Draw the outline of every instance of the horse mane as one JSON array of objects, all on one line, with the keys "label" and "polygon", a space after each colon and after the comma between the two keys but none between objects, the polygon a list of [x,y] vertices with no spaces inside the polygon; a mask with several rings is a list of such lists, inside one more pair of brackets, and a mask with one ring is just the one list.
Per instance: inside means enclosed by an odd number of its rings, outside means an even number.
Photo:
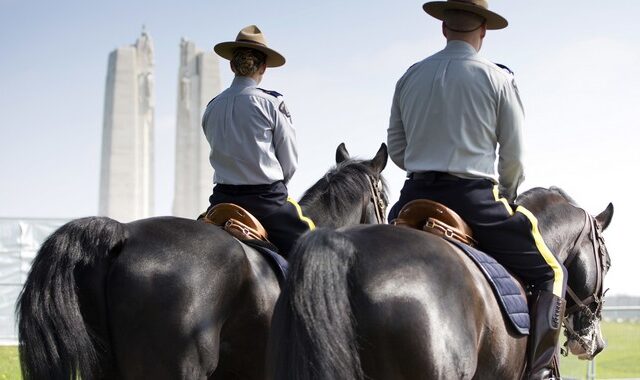
[{"label": "horse mane", "polygon": [[560,187],[552,186],[548,189],[551,191],[562,196],[562,197],[572,205],[576,207],[580,207],[579,206],[575,200],[570,196],[562,189]]},{"label": "horse mane", "polygon": [[368,176],[379,179],[382,183],[382,189],[381,194],[385,203],[388,204],[388,189],[386,181],[364,160],[348,159],[338,164],[332,168],[320,179],[304,193],[300,201],[300,205],[309,205],[323,200],[323,204],[329,204],[331,215],[338,215],[341,210],[348,209],[353,203],[361,201],[363,193],[370,193],[370,186]]},{"label": "horse mane", "polygon": [[554,203],[559,202],[566,202],[576,207],[580,207],[574,199],[565,191],[561,188],[556,186],[552,186],[549,188],[537,187],[530,189],[523,193],[518,196],[516,203],[526,205],[537,201],[544,197],[548,202],[550,201]]}]

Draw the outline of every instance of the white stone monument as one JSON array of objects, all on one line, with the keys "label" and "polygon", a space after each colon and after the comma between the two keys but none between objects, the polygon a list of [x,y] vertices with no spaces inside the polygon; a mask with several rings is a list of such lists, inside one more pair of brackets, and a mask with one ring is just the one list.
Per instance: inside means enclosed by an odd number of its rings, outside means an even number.
[{"label": "white stone monument", "polygon": [[220,92],[220,80],[217,56],[212,52],[203,52],[198,50],[194,43],[183,38],[181,42],[180,66],[178,80],[175,177],[173,212],[175,216],[194,218],[208,207],[208,198],[211,193],[213,185],[213,170],[209,163],[209,152],[210,148],[202,130],[201,123],[202,115],[209,101]]},{"label": "white stone monument", "polygon": [[153,143],[155,98],[153,44],[151,38],[144,30],[134,45],[116,49],[110,53],[106,83],[103,129],[99,209],[99,214],[124,222],[151,216],[153,212]]}]

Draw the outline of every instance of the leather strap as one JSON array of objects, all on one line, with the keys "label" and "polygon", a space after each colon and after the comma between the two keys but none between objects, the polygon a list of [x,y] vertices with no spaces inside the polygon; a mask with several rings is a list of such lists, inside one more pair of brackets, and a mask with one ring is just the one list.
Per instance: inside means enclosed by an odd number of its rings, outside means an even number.
[{"label": "leather strap", "polygon": [[473,247],[477,246],[477,241],[472,237],[464,232],[441,221],[440,220],[429,217],[423,229],[424,231],[432,233],[441,236],[458,240],[464,243]]},{"label": "leather strap", "polygon": [[223,226],[224,230],[228,232],[235,237],[240,240],[248,240],[246,239],[255,240],[260,240],[267,241],[265,236],[262,236],[254,232],[253,230],[243,223],[237,220],[233,219],[229,219]]},{"label": "leather strap", "polygon": [[409,179],[418,180],[432,180],[430,181],[441,180],[456,181],[461,179],[461,178],[453,175],[446,172],[430,171],[425,172],[418,172],[410,173],[408,176]]}]

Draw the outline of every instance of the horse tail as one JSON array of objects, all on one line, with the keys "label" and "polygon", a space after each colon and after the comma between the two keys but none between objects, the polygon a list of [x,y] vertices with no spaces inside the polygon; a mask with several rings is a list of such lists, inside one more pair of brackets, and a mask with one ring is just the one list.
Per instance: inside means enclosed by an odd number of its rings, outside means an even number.
[{"label": "horse tail", "polygon": [[317,229],[301,238],[290,255],[290,262],[288,279],[275,309],[272,334],[270,343],[271,373],[273,379],[293,379],[297,380],[318,379],[364,379],[357,348],[355,326],[349,295],[349,272],[356,258],[356,248],[346,235],[335,230]]},{"label": "horse tail", "polygon": [[18,317],[19,347],[22,374],[25,379],[96,379],[106,367],[110,354],[105,318],[106,303],[104,286],[109,266],[109,259],[119,252],[126,239],[125,227],[117,221],[103,217],[89,217],[69,222],[50,235],[39,250],[18,300],[16,311]]}]

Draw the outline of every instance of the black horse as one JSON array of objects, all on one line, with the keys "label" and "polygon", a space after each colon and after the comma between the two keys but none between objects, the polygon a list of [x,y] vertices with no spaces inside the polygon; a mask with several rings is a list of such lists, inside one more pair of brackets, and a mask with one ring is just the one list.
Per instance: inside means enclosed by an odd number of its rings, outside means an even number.
[{"label": "black horse", "polygon": [[[34,261],[17,306],[22,371],[25,379],[104,379],[265,379],[265,356],[272,311],[280,291],[276,277],[263,257],[216,226],[193,220],[169,217],[150,218],[125,224],[103,217],[90,217],[69,222],[51,235],[43,244]],[[300,202],[305,215],[312,218],[318,226],[342,226],[359,223],[377,223],[387,204],[386,187],[380,174],[387,162],[387,151],[384,143],[372,160],[352,160],[342,143],[336,151],[337,165],[307,191]]]},{"label": "black horse", "polygon": [[[491,289],[480,271],[471,260],[442,238],[403,226],[353,226],[337,230],[319,229],[302,237],[291,255],[289,277],[274,311],[269,348],[270,378],[280,380],[343,379],[519,379],[524,373],[527,337],[519,335],[506,323]],[[570,334],[569,345],[573,352],[584,358],[591,358],[604,347],[599,325],[603,294],[601,281],[611,262],[599,232],[608,226],[613,213],[612,205],[594,219],[557,188],[536,188],[522,195],[518,201],[537,216],[541,232],[550,249],[568,266],[570,288],[575,297],[569,300],[565,325]]]}]

